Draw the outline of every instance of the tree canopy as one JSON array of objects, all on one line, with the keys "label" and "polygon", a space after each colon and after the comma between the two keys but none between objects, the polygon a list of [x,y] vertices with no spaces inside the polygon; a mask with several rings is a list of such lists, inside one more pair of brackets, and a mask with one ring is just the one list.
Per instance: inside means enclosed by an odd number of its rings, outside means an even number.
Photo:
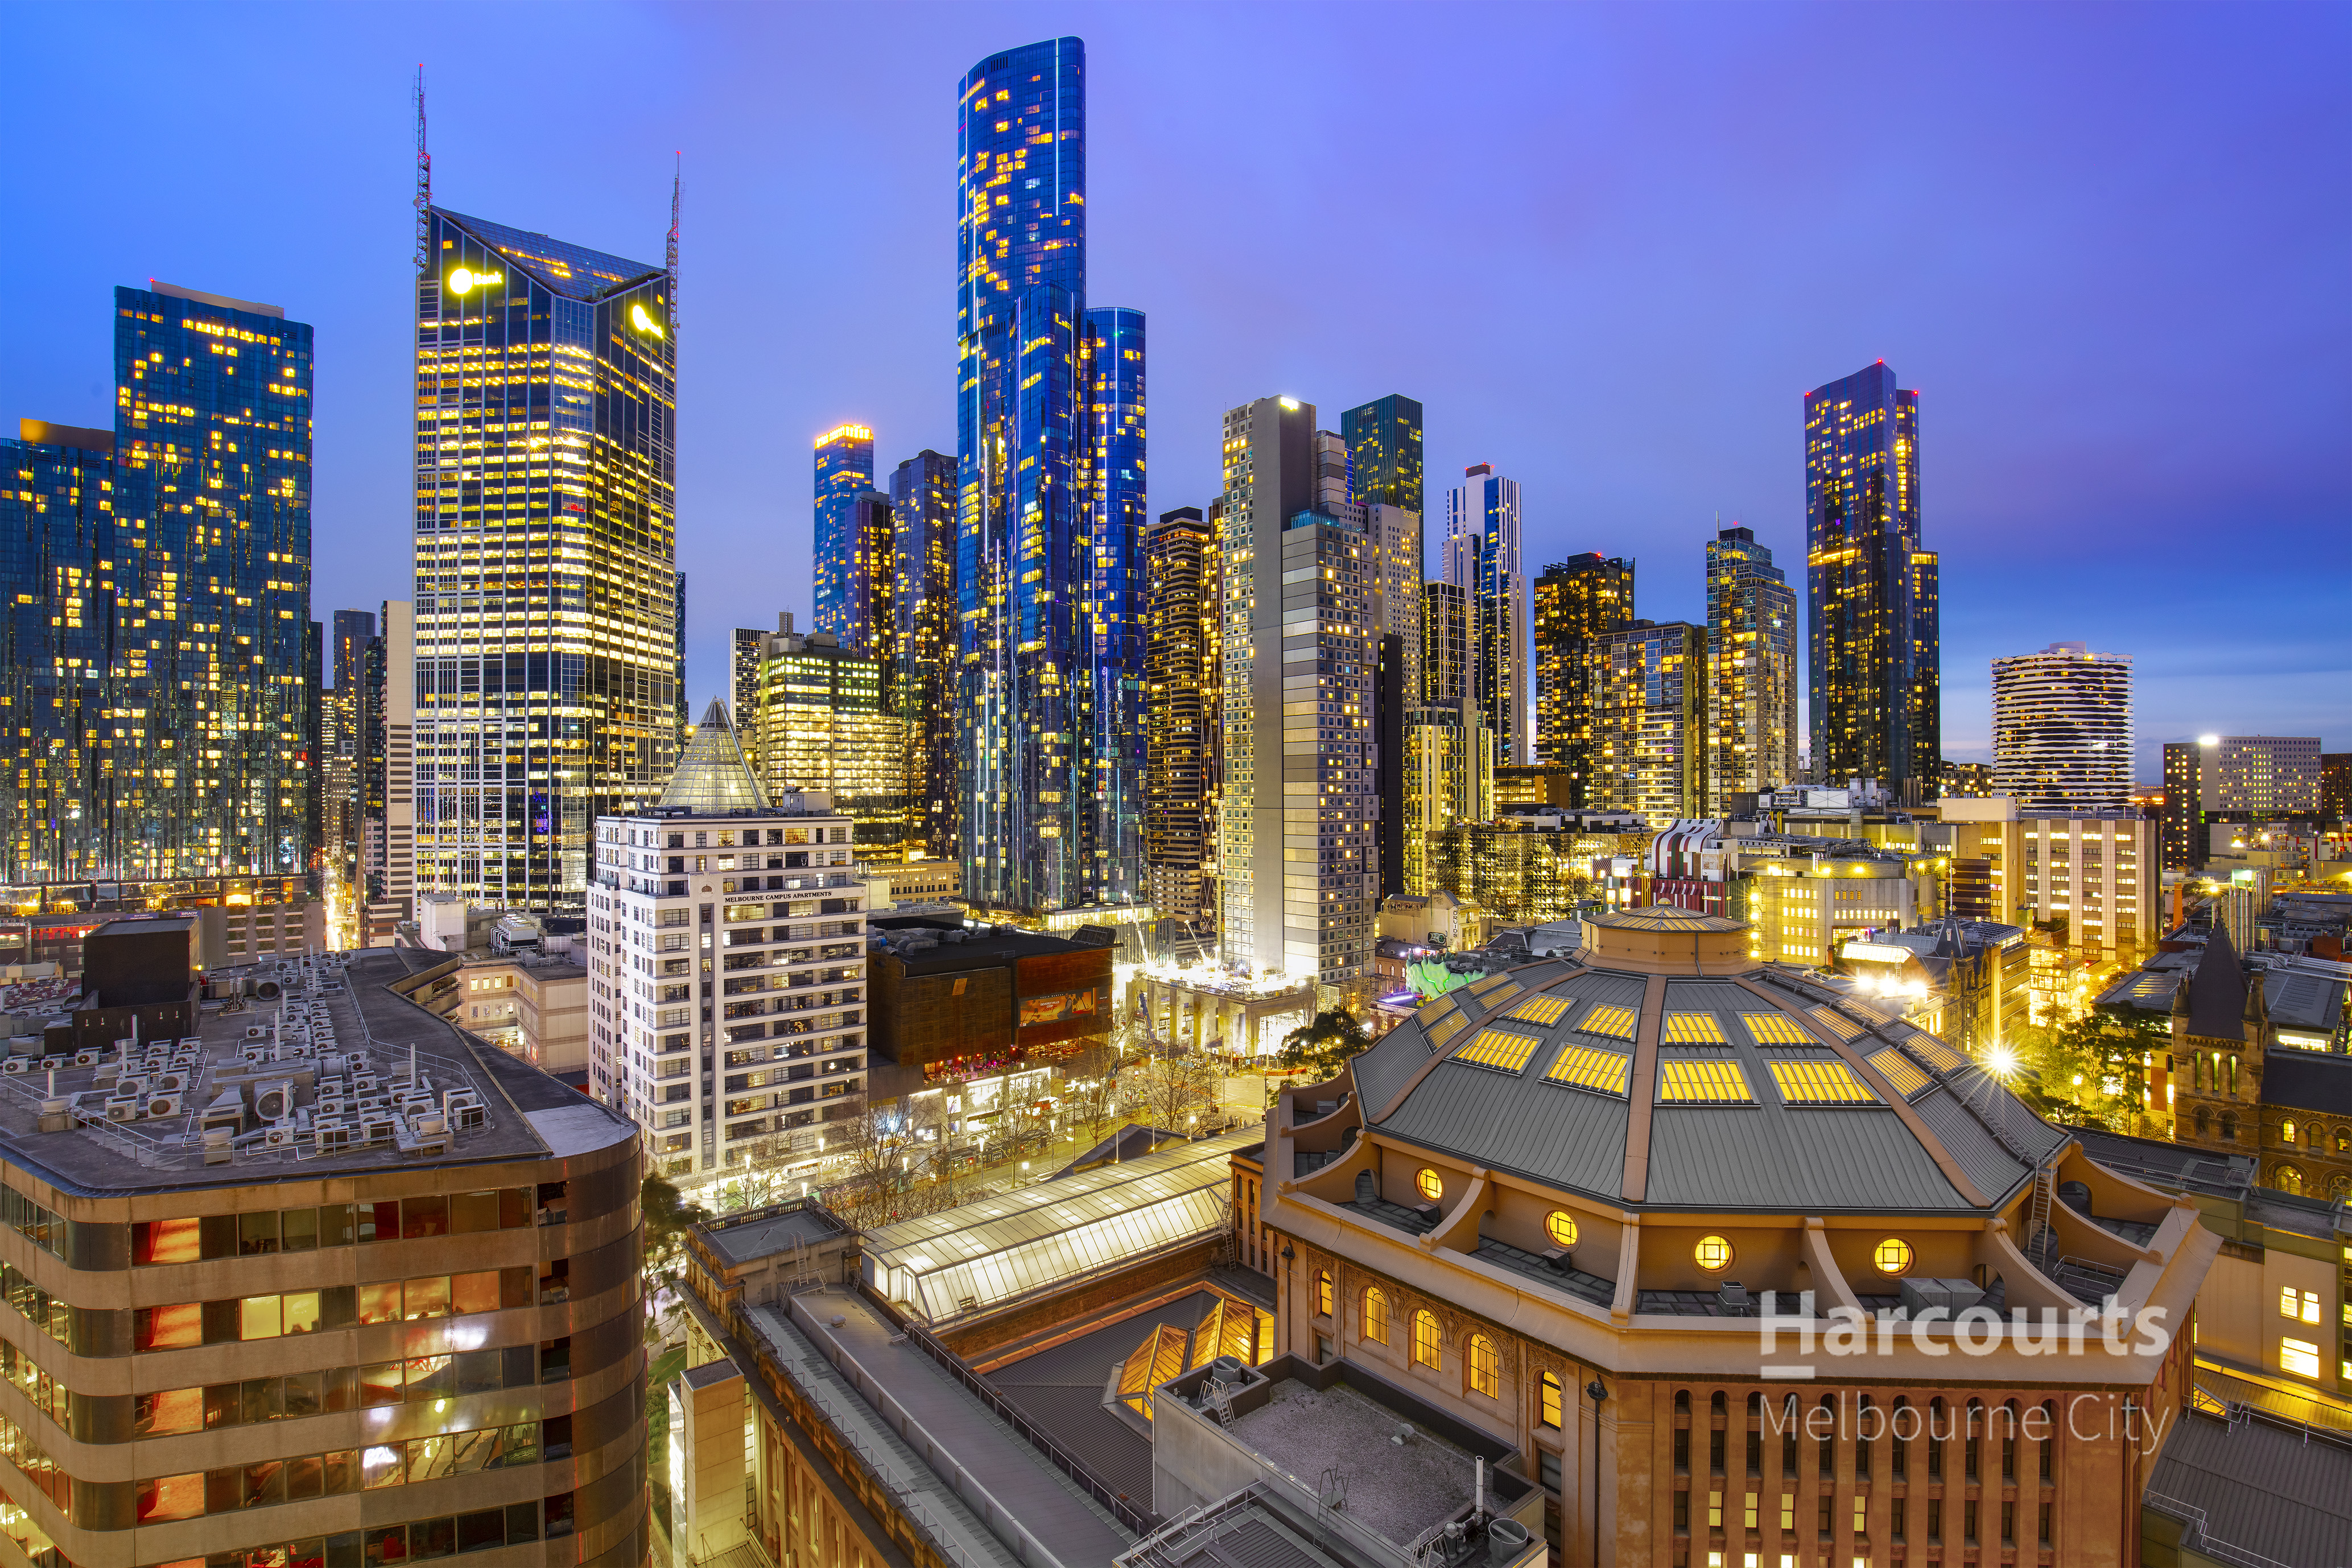
[{"label": "tree canopy", "polygon": [[1276,1065],[1286,1069],[1303,1069],[1321,1079],[1335,1075],[1349,1060],[1370,1046],[1372,1038],[1362,1022],[1343,1009],[1328,1009],[1317,1013],[1310,1021],[1286,1035]]}]

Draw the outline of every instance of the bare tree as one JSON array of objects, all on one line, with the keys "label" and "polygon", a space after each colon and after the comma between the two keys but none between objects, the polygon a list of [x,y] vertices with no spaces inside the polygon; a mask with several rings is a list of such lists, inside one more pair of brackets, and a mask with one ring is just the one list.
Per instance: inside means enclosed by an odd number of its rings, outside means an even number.
[{"label": "bare tree", "polygon": [[1123,1103],[1128,1111],[1161,1129],[1184,1134],[1198,1131],[1198,1122],[1214,1114],[1216,1078],[1212,1062],[1195,1052],[1152,1056],[1127,1070]]}]

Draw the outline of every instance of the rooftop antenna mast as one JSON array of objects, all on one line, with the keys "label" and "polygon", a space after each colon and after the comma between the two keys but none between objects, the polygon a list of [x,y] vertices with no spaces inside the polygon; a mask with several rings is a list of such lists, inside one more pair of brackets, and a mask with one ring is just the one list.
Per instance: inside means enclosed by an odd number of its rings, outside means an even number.
[{"label": "rooftop antenna mast", "polygon": [[671,225],[667,233],[666,260],[667,304],[671,332],[674,340],[678,315],[677,304],[679,217],[682,174],[682,150],[674,154],[674,174]]},{"label": "rooftop antenna mast", "polygon": [[424,66],[420,63],[417,68],[414,91],[416,118],[416,185],[414,204],[416,213],[415,267],[421,277],[428,266],[429,232],[431,196],[431,158],[428,151]]}]

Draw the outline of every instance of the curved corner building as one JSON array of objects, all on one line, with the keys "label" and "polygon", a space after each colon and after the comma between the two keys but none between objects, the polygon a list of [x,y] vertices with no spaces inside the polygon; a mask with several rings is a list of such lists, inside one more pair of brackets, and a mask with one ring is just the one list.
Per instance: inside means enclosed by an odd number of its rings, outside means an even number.
[{"label": "curved corner building", "polygon": [[204,1017],[198,1037],[85,1047],[55,1072],[0,1074],[0,1249],[7,1305],[0,1310],[0,1556],[59,1568],[271,1564],[278,1568],[352,1568],[488,1550],[484,1563],[635,1568],[648,1553],[638,1139],[628,1120],[394,994],[446,983],[457,961],[383,950],[320,967],[324,983],[265,1013]]},{"label": "curved corner building", "polygon": [[1652,907],[1592,917],[1579,958],[1526,965],[1434,1000],[1352,1062],[1336,1083],[1285,1090],[1269,1124],[1259,1217],[1276,1238],[1277,1348],[1319,1364],[1339,1359],[1517,1451],[1519,1473],[1544,1487],[1555,1560],[1677,1567],[1740,1563],[2122,1564],[2160,1436],[2188,1399],[2191,1302],[2220,1246],[2190,1205],[2107,1170],[1958,1052],[1894,1017],[1748,956],[1745,928],[1719,917]]}]

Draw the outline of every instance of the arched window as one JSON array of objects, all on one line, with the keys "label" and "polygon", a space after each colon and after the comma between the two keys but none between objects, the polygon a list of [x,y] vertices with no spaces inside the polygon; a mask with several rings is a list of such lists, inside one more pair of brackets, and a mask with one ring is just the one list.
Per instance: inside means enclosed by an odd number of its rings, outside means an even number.
[{"label": "arched window", "polygon": [[2305,1178],[2298,1167],[2283,1163],[2273,1167],[2271,1186],[2290,1195],[2302,1196],[2305,1189]]},{"label": "arched window", "polygon": [[2338,1128],[2335,1134],[2335,1150],[2337,1154],[2352,1154],[2352,1130]]},{"label": "arched window", "polygon": [[1364,1291],[1361,1337],[1365,1341],[1385,1346],[1389,1344],[1389,1305],[1384,1293],[1377,1287],[1370,1287]]},{"label": "arched window", "polygon": [[1556,1431],[1562,1426],[1562,1388],[1558,1377],[1548,1372],[1540,1375],[1538,1425]]},{"label": "arched window", "polygon": [[2232,1053],[2228,1059],[2228,1091],[2232,1098],[2237,1097],[2239,1090],[2239,1071],[2240,1058],[2238,1055]]},{"label": "arched window", "polygon": [[1413,1317],[1412,1358],[1415,1363],[1435,1369],[1442,1368],[1442,1348],[1439,1324],[1433,1314],[1426,1310],[1417,1310]]},{"label": "arched window", "polygon": [[2306,1141],[2311,1151],[2315,1154],[2324,1152],[2326,1141],[2324,1130],[2315,1123],[2306,1130]]},{"label": "arched window", "polygon": [[2211,1132],[2211,1114],[2209,1107],[2200,1105],[2196,1108],[2194,1121],[2197,1137],[2203,1138],[2210,1137]]},{"label": "arched window", "polygon": [[1711,1394],[1710,1405],[1711,1412],[1715,1415],[1720,1415],[1725,1414],[1727,1409],[1726,1394],[1718,1389]]},{"label": "arched window", "polygon": [[2330,1176],[2327,1195],[2331,1201],[2352,1196],[2352,1176],[2337,1172]]},{"label": "arched window", "polygon": [[1491,1398],[1499,1398],[1499,1359],[1496,1344],[1485,1335],[1474,1333],[1468,1342],[1468,1377],[1471,1390]]},{"label": "arched window", "polygon": [[2054,1479],[2053,1458],[2054,1437],[2057,1427],[2055,1403],[2052,1401],[2044,1401],[2041,1407],[2043,1417],[2042,1429],[2044,1434],[2039,1441],[2039,1479],[2046,1482]]},{"label": "arched window", "polygon": [[1332,1315],[1334,1305],[1334,1285],[1332,1274],[1328,1270],[1318,1271],[1317,1282],[1317,1313],[1320,1316],[1328,1317]]},{"label": "arched window", "polygon": [[1690,1395],[1688,1390],[1681,1390],[1676,1393],[1675,1402],[1675,1409],[1678,1414],[1686,1415],[1690,1413],[1691,1405]]},{"label": "arched window", "polygon": [[2235,1111],[2224,1111],[2221,1119],[2221,1137],[2223,1141],[2233,1142],[2237,1141],[2239,1131],[2239,1119]]},{"label": "arched window", "polygon": [[2279,1140],[2282,1144],[2292,1146],[2298,1142],[2296,1123],[2291,1117],[2282,1121],[2279,1133]]}]

